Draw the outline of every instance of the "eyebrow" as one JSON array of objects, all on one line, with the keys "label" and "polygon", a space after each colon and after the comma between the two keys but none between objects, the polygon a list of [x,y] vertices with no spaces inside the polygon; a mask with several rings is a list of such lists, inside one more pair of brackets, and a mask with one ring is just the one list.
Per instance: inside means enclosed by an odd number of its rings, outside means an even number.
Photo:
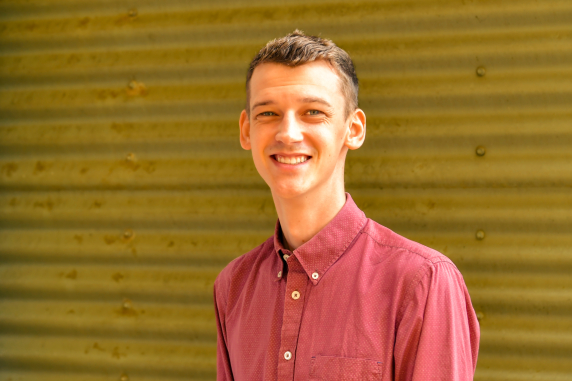
[{"label": "eyebrow", "polygon": [[331,108],[332,107],[330,103],[323,99],[318,97],[306,97],[299,100],[304,103],[320,103],[325,105]]},{"label": "eyebrow", "polygon": [[255,109],[256,107],[268,105],[276,103],[275,102],[271,100],[267,100],[265,101],[258,102],[253,105],[252,105],[251,109]]},{"label": "eyebrow", "polygon": [[[318,97],[305,97],[298,100],[302,102],[303,103],[320,103],[332,108],[332,106],[330,103],[323,99]],[[251,109],[255,109],[256,107],[270,105],[276,103],[272,100],[264,100],[266,101],[261,101],[254,104]]]}]

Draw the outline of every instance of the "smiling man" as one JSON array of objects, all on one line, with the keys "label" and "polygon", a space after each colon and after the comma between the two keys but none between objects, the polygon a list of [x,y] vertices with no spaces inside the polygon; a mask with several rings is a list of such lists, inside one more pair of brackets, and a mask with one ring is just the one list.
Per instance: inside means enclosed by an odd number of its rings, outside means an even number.
[{"label": "smiling man", "polygon": [[344,189],[344,166],[348,150],[359,148],[365,140],[366,116],[357,104],[358,82],[350,56],[331,41],[296,32],[270,42],[252,60],[247,76],[247,104],[240,116],[240,141],[243,148],[251,151],[255,167],[270,188],[279,219],[273,236],[261,245],[231,262],[216,279],[214,291],[218,333],[217,352],[217,380],[254,381],[299,380],[472,380],[476,365],[479,337],[479,326],[462,276],[453,263],[440,253],[403,237],[367,218]]}]

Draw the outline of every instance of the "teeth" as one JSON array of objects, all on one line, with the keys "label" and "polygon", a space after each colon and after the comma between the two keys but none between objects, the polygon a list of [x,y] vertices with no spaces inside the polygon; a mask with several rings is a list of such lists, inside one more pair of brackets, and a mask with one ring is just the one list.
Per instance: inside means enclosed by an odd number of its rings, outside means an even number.
[{"label": "teeth", "polygon": [[275,155],[276,160],[281,163],[287,164],[291,164],[295,165],[307,161],[309,157],[305,156],[291,157],[284,157],[279,155]]}]

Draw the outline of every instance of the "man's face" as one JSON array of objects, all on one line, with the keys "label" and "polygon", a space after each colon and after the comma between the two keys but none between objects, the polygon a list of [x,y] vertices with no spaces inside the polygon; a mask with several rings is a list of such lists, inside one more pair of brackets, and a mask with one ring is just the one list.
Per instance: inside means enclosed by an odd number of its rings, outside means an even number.
[{"label": "man's face", "polygon": [[[250,116],[243,111],[240,122],[242,148],[251,150],[255,166],[274,194],[284,198],[290,198],[302,195],[321,187],[329,187],[342,182],[345,158],[348,148],[358,148],[363,138],[357,147],[352,139],[355,121],[355,112],[346,121],[345,114],[346,101],[342,92],[340,78],[331,66],[325,61],[317,61],[294,67],[271,63],[260,64],[254,71],[250,83]],[[365,116],[363,116],[363,130],[365,136]]]}]

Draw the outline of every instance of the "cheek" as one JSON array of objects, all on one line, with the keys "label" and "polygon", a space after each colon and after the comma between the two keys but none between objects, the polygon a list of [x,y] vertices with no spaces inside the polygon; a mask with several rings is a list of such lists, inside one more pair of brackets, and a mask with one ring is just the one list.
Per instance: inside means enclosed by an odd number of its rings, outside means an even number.
[{"label": "cheek", "polygon": [[253,158],[255,165],[259,170],[263,169],[266,156],[265,149],[270,145],[267,134],[259,130],[256,130],[251,132],[251,150]]}]

